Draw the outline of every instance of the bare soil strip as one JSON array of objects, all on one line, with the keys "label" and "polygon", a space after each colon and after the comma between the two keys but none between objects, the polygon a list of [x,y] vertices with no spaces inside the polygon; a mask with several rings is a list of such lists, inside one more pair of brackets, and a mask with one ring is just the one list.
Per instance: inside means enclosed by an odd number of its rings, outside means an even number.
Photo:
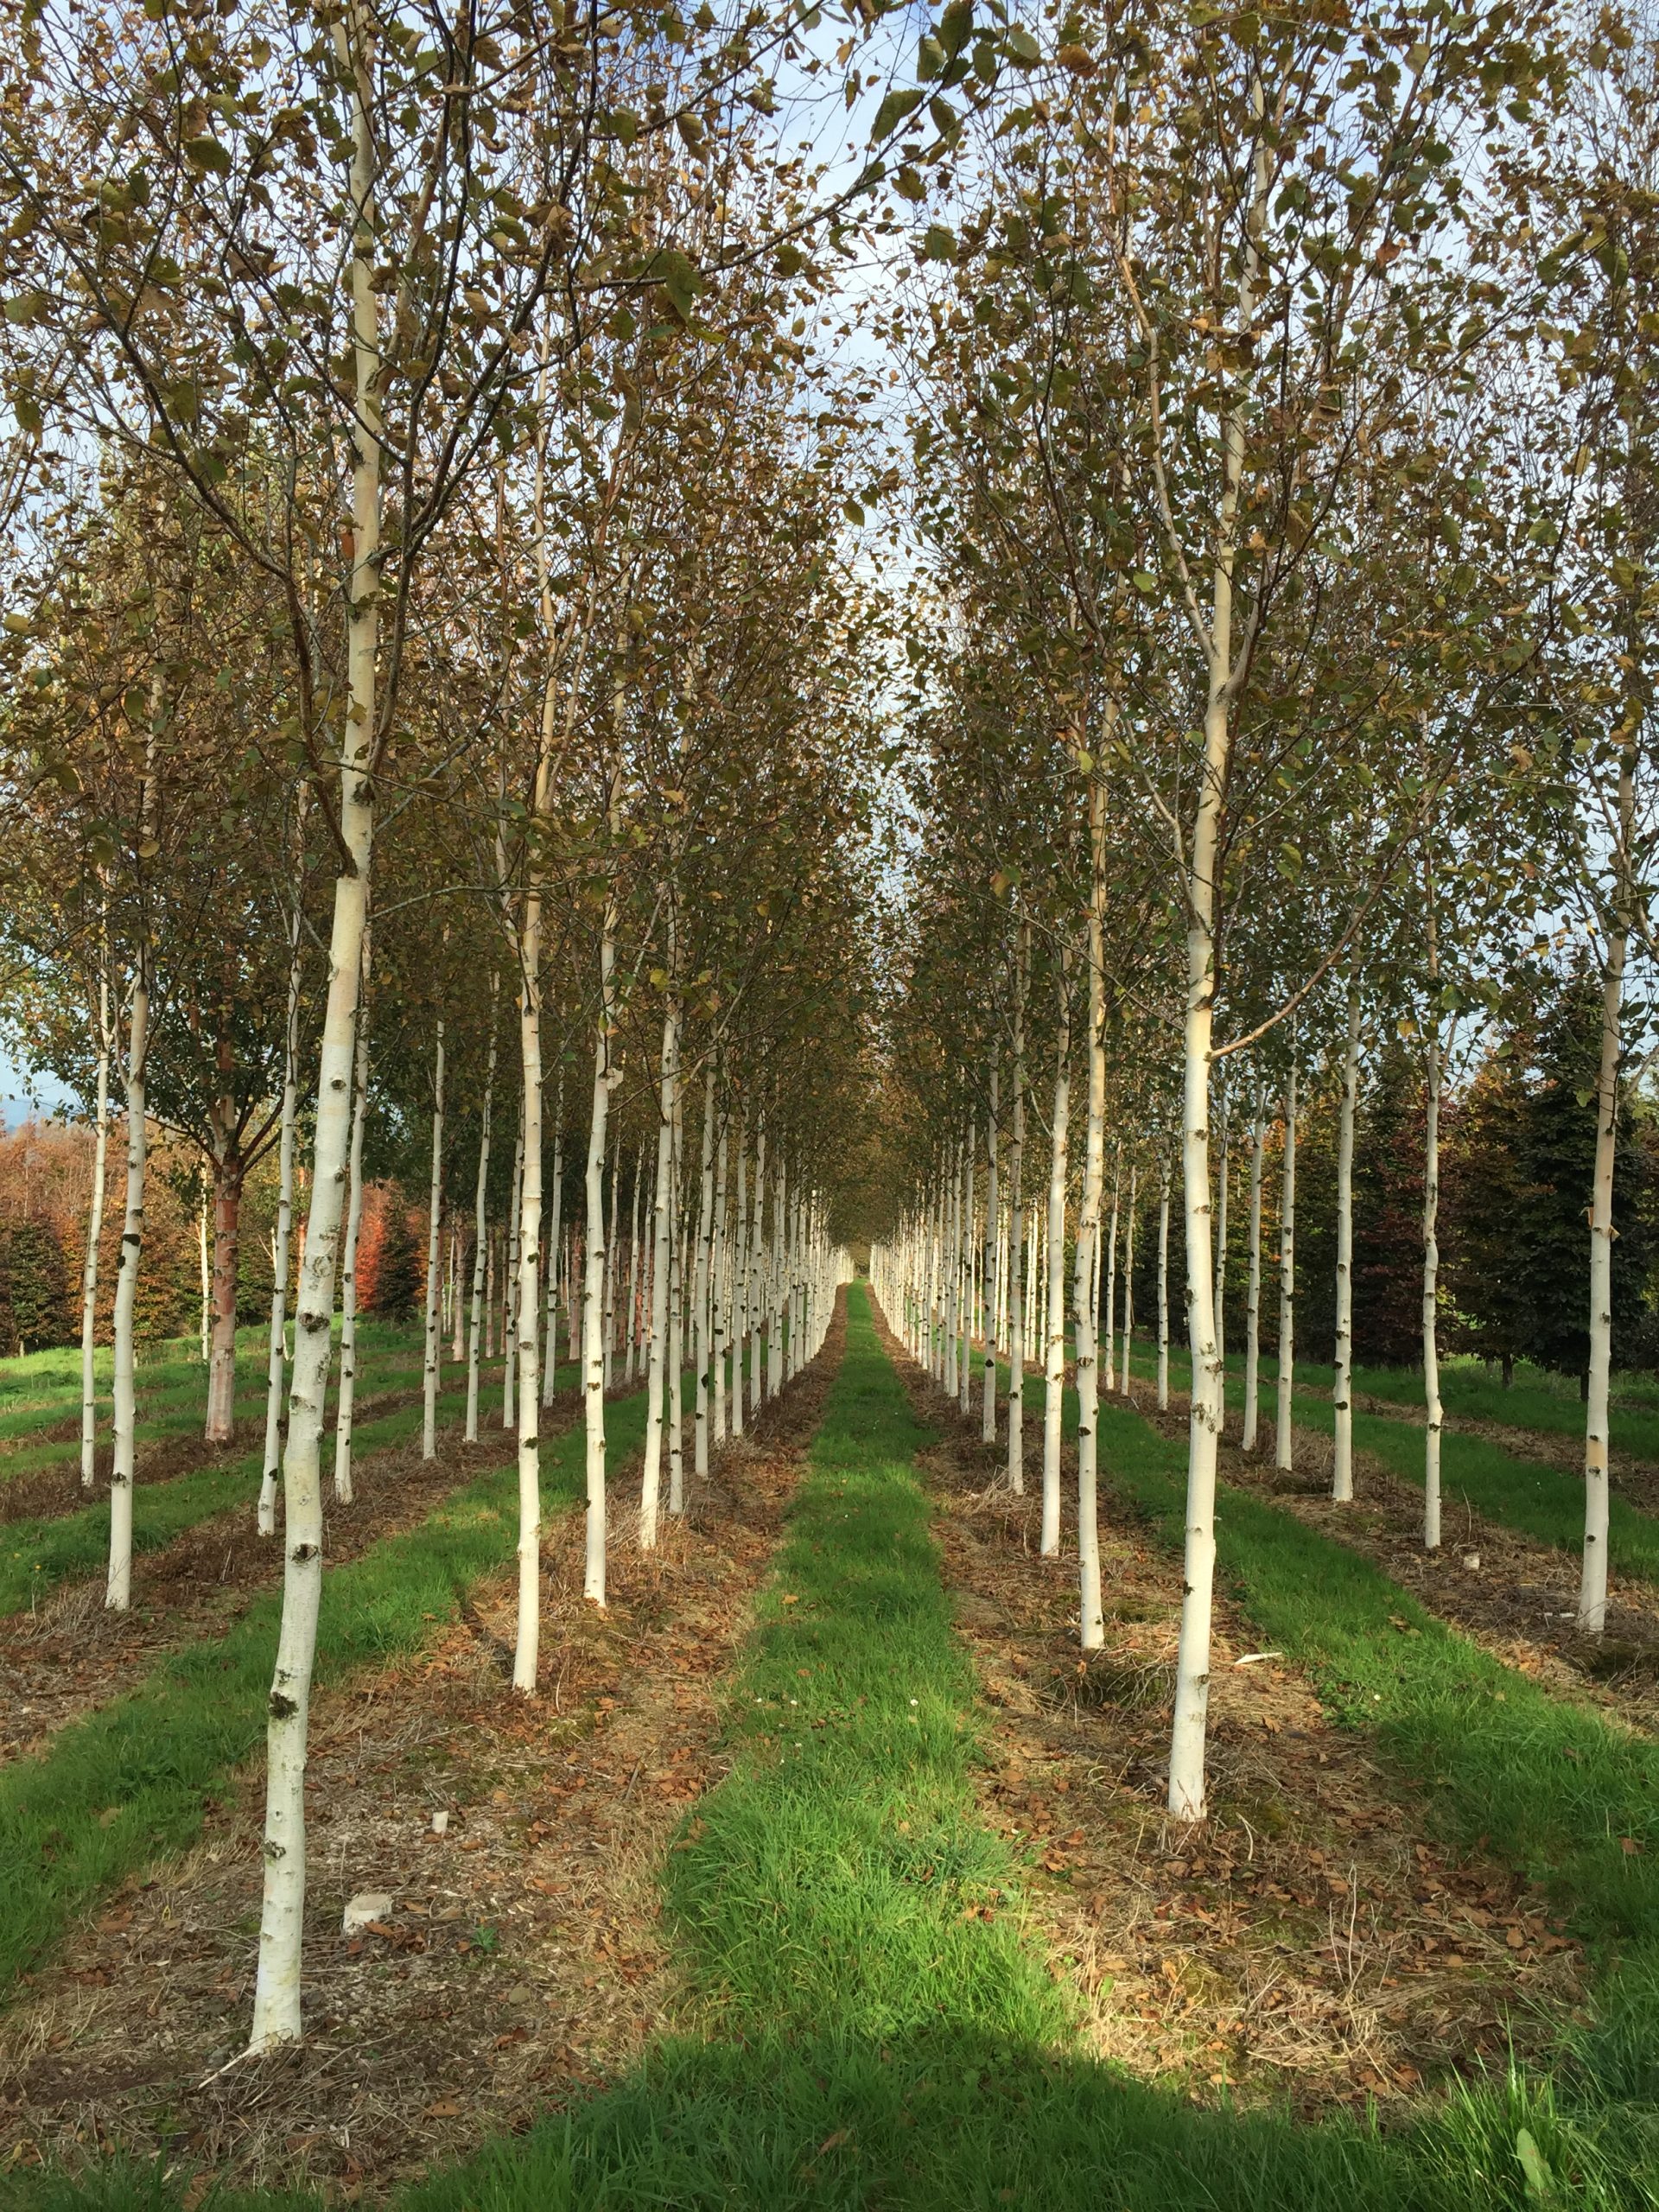
[{"label": "bare soil strip", "polygon": [[[721,1681],[741,1639],[845,1339],[840,1316],[818,1359],[718,1460],[652,1556],[636,1548],[632,1467],[613,1474],[609,1603],[602,1612],[582,1603],[582,1513],[563,1514],[545,1533],[543,1603],[550,1628],[542,1694],[521,1701],[509,1691],[515,1580],[511,1570],[493,1578],[427,1650],[317,1698],[308,1798],[312,1839],[306,2004],[311,2037],[301,2050],[229,2066],[247,2029],[258,1903],[258,1771],[238,1777],[190,1854],[125,1885],[42,1973],[0,2026],[0,2156],[27,2165],[51,2153],[166,2151],[229,2187],[314,2183],[347,2200],[379,2196],[432,2164],[615,2078],[669,2017],[677,1988],[660,1921],[656,1871],[695,1800],[721,1777]],[[345,1901],[365,1890],[391,1894],[391,1912],[351,1939],[340,1932]]]},{"label": "bare soil strip", "polygon": [[[891,1337],[887,1341],[921,1415],[944,1437],[918,1460],[933,1486],[945,1577],[993,1714],[984,1815],[1031,1854],[1031,1906],[1057,1976],[1080,1993],[1092,2049],[1146,2077],[1181,2081],[1196,2097],[1289,2101],[1298,2112],[1408,2100],[1458,2069],[1548,2044],[1584,1996],[1585,1961],[1535,1892],[1483,1856],[1459,1864],[1414,1829],[1412,1815],[1353,1732],[1330,1725],[1305,1676],[1271,1659],[1239,1665],[1256,1647],[1248,1624],[1225,1600],[1217,1604],[1210,1727],[1213,1817],[1196,1832],[1167,1822],[1162,1805],[1181,1587],[1180,1563],[1106,1498],[1101,1530],[1109,1643],[1086,1666],[1078,1653],[1074,1519],[1058,1560],[1039,1556],[1040,1440],[1028,1465],[1024,1497],[1007,1490],[1003,1463]],[[1068,1448],[1064,1479],[1075,1498],[1075,1454]]]}]

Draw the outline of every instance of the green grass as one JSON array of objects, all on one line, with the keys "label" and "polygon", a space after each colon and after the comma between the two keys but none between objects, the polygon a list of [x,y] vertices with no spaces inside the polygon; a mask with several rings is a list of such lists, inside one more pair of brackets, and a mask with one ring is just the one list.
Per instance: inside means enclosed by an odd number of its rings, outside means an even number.
[{"label": "green grass", "polygon": [[[1442,1407],[1452,1417],[1506,1425],[1582,1441],[1585,1417],[1578,1381],[1524,1363],[1516,1363],[1513,1385],[1506,1390],[1481,1358],[1454,1354],[1440,1361]],[[1633,1370],[1616,1376],[1612,1384],[1611,1429],[1613,1446],[1639,1459],[1659,1461],[1659,1376]],[[1424,1402],[1421,1369],[1359,1366],[1353,1374],[1357,1392],[1417,1409]],[[1298,1359],[1294,1370],[1298,1387],[1329,1395],[1334,1384],[1331,1364]],[[1277,1361],[1265,1354],[1261,1363],[1264,1389],[1276,1384]],[[1236,1348],[1227,1357],[1228,1371],[1242,1379],[1243,1354]],[[1153,1371],[1137,1340],[1136,1374]],[[1242,1334],[1242,1313],[1229,1318],[1230,1335]],[[1180,1347],[1172,1342],[1172,1375]]]},{"label": "green grass", "polygon": [[[80,1401],[80,1352],[78,1342],[0,1361],[0,1442],[28,1431],[28,1427],[79,1414]],[[194,1337],[140,1344],[136,1347],[136,1371],[141,1395],[152,1387],[168,1388],[186,1384],[205,1393],[207,1372]],[[238,1330],[238,1358],[250,1376],[263,1373],[267,1336],[264,1327],[251,1325]],[[112,1351],[105,1344],[94,1350],[95,1383],[100,1400],[107,1400],[111,1381]]]},{"label": "green grass", "polygon": [[[1586,2212],[1629,2212],[1659,2202],[1651,2119],[1618,2101],[1654,2063],[1638,2019],[1608,2027],[1596,2097],[1579,2075],[1550,2085],[1497,2081],[1454,2097],[1412,2129],[1389,2139],[1352,2120],[1300,2127],[1284,2115],[1207,2109],[1089,2060],[1078,2046],[1071,1997],[1051,1981],[1022,1925],[1023,1869],[978,1819],[972,1792],[981,1729],[971,1669],[953,1630],[912,1456],[922,1438],[855,1288],[846,1351],[729,1706],[729,1777],[700,1806],[669,1859],[666,1901],[690,1998],[689,2031],[659,2042],[626,2082],[400,2194],[401,2212],[711,2212],[906,2207],[906,2212],[1518,2212],[1531,2202],[1516,2143],[1524,2126],[1554,2170],[1548,2202]],[[89,2180],[0,2177],[0,2206],[34,2212],[169,2210],[188,2179],[111,2168]],[[1145,1466],[1147,1504],[1166,1508],[1173,1471],[1153,1452]],[[1114,1470],[1132,1430],[1160,1444],[1130,1415],[1114,1415]],[[220,2199],[270,2211],[314,2202],[297,2196]],[[992,1905],[992,1918],[963,1917],[968,1903]]]},{"label": "green grass", "polygon": [[[188,1379],[139,1394],[135,1437],[140,1447],[174,1438],[200,1436],[205,1418],[205,1372],[198,1364]],[[358,1390],[361,1398],[397,1384],[419,1385],[422,1370],[420,1351],[404,1343],[364,1353],[359,1363]],[[0,1488],[10,1481],[54,1465],[79,1461],[79,1434],[47,1443],[17,1442],[0,1454]],[[233,1417],[238,1421],[264,1418],[266,1399],[264,1372],[251,1374],[238,1387],[233,1401]],[[109,1408],[99,1406],[97,1442],[106,1447],[111,1435]]]},{"label": "green grass", "polygon": [[[60,1387],[48,1392],[0,1390],[0,1483],[40,1465],[78,1456],[80,1400],[79,1353],[62,1348],[0,1363],[14,1370],[72,1358],[73,1371]],[[207,1370],[192,1345],[188,1354],[171,1345],[159,1348],[167,1356],[140,1361],[136,1376],[139,1440],[162,1433],[188,1433],[200,1425],[206,1402]],[[419,1333],[404,1325],[369,1321],[359,1325],[359,1383],[376,1367],[412,1363],[417,1376],[423,1351]],[[236,1417],[263,1414],[267,1370],[265,1332],[250,1327],[238,1332]],[[99,1442],[107,1442],[110,1421],[110,1352],[101,1346],[98,1351],[97,1413]],[[35,1433],[67,1421],[78,1424],[75,1437],[55,1443],[29,1444]]]},{"label": "green grass", "polygon": [[[1427,1821],[1454,1843],[1471,1846],[1481,1839],[1528,1877],[1547,1883],[1587,1936],[1659,1945],[1659,1745],[1616,1731],[1592,1711],[1553,1697],[1445,1625],[1361,1555],[1248,1492],[1224,1485],[1217,1516],[1221,1568],[1259,1633],[1310,1673],[1332,1717],[1369,1735]],[[1132,1412],[1107,1406],[1100,1421],[1103,1471],[1114,1489],[1134,1502],[1172,1548],[1182,1541],[1185,1442],[1164,1439]]]},{"label": "green grass", "polygon": [[[58,1732],[46,1753],[0,1771],[0,1862],[8,1871],[0,1891],[0,1980],[10,1980],[59,1935],[74,1913],[150,1858],[184,1848],[200,1830],[203,1796],[262,1744],[282,1593],[263,1592],[226,1631],[163,1658],[132,1692]],[[517,1538],[516,1473],[509,1465],[467,1484],[409,1532],[386,1538],[325,1576],[315,1679],[322,1686],[418,1645],[432,1633],[432,1621],[451,1618],[468,1586],[512,1557]],[[582,1478],[584,1440],[579,1429],[556,1439],[543,1449],[544,1497],[554,1506],[575,1497]],[[614,1456],[632,1451],[644,1433],[642,1393],[610,1407],[607,1424]]]},{"label": "green grass", "polygon": [[[1456,1503],[1465,1500],[1476,1512],[1570,1554],[1581,1551],[1584,1529],[1584,1493],[1581,1476],[1512,1452],[1484,1438],[1444,1428],[1441,1437],[1441,1475],[1446,1527],[1454,1541]],[[1614,1571],[1659,1584],[1659,1520],[1615,1494],[1610,1503],[1611,1558]],[[1425,1434],[1420,1427],[1382,1415],[1354,1412],[1354,1442],[1404,1478],[1422,1485]],[[1329,1398],[1297,1389],[1292,1399],[1297,1426],[1327,1434],[1334,1431],[1334,1411]],[[1276,1384],[1271,1375],[1264,1375],[1260,1402],[1263,1437],[1273,1434]],[[1190,1372],[1190,1356],[1171,1351],[1171,1389],[1185,1390]],[[1149,1360],[1137,1344],[1133,1362],[1138,1389],[1155,1370],[1155,1355]],[[1243,1380],[1229,1371],[1228,1402],[1230,1411],[1243,1408]]]},{"label": "green grass", "polygon": [[[107,1492],[92,1505],[59,1516],[22,1520],[0,1528],[0,1616],[29,1607],[63,1580],[103,1570],[109,1550],[110,1510]],[[136,1558],[157,1550],[202,1521],[245,1503],[251,1514],[263,1469],[263,1450],[231,1461],[217,1461],[164,1482],[136,1484],[133,1493],[133,1547]],[[405,1442],[421,1429],[422,1408],[417,1405],[354,1427],[354,1452],[357,1455]],[[440,1406],[452,1418],[464,1402],[450,1393]],[[142,1576],[136,1579],[136,1598],[143,1605]]]}]

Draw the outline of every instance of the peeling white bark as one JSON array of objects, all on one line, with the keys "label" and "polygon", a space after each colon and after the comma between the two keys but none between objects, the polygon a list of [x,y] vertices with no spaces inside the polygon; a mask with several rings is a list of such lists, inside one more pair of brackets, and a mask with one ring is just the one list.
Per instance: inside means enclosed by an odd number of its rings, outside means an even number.
[{"label": "peeling white bark", "polygon": [[96,1414],[95,1341],[99,1258],[107,1179],[110,1075],[112,1050],[112,1029],[107,945],[99,946],[99,1000],[96,1088],[94,1154],[86,1243],[82,1272],[80,1473],[83,1490],[91,1491],[95,1480]]},{"label": "peeling white bark", "polygon": [[1337,1173],[1337,1243],[1335,1337],[1332,1395],[1334,1424],[1332,1498],[1344,1503],[1353,1499],[1352,1412],[1353,1165],[1360,1041],[1360,1005],[1357,982],[1351,973],[1346,995],[1347,1024],[1338,1128]]}]

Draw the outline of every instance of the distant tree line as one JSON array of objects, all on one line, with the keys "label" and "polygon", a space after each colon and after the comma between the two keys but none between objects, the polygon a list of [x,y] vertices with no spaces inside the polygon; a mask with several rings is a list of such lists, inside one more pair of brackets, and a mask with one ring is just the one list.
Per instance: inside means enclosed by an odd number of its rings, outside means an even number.
[{"label": "distant tree line", "polygon": [[[1596,1129],[1586,1101],[1595,1087],[1600,1035],[1599,984],[1579,973],[1560,979],[1495,1036],[1467,1078],[1444,1101],[1441,1126],[1441,1347],[1497,1362],[1506,1377],[1521,1360],[1582,1380],[1589,1360],[1585,1272]],[[1364,1366],[1414,1366],[1421,1363],[1422,1313],[1423,1090],[1421,1051],[1403,1039],[1383,1046],[1361,1103],[1355,1143],[1354,1325],[1356,1359]],[[1622,1369],[1659,1366],[1659,1116],[1651,1099],[1625,1086],[1615,1170],[1613,1358]],[[1334,1344],[1337,1100],[1332,1085],[1315,1086],[1298,1135],[1298,1357],[1329,1363]],[[1229,1338],[1242,1344],[1246,1255],[1242,1152],[1233,1151],[1236,1201],[1229,1214],[1227,1294],[1235,1320]],[[1156,1312],[1156,1239],[1143,1230],[1135,1241],[1135,1313],[1150,1328]],[[1276,1234],[1279,1135],[1273,1136],[1264,1183],[1269,1228]],[[1172,1214],[1172,1280],[1185,1280],[1179,1209]],[[1276,1300],[1262,1296],[1262,1344],[1276,1350]]]}]

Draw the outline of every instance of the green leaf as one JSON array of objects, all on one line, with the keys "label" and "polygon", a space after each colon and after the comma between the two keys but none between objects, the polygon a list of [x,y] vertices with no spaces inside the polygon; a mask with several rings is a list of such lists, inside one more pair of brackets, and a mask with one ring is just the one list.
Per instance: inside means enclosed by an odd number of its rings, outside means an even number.
[{"label": "green leaf", "polygon": [[44,291],[34,290],[14,296],[5,302],[3,310],[6,321],[15,325],[26,326],[43,320],[49,310],[51,300]]},{"label": "green leaf", "polygon": [[927,260],[953,264],[957,257],[957,240],[953,231],[946,226],[935,224],[928,226],[924,241],[923,257]]},{"label": "green leaf", "polygon": [[890,91],[881,103],[872,127],[872,144],[876,143],[892,135],[922,104],[925,95],[919,87],[895,87]]},{"label": "green leaf", "polygon": [[695,296],[703,289],[703,279],[688,257],[677,248],[662,248],[653,257],[645,272],[652,280],[660,284],[677,318],[689,327],[692,323]]},{"label": "green leaf", "polygon": [[186,139],[183,143],[183,150],[188,161],[197,168],[221,175],[227,175],[232,167],[230,153],[209,135]]},{"label": "green leaf", "polygon": [[1157,589],[1157,578],[1152,574],[1143,569],[1137,569],[1132,573],[1131,581],[1136,589],[1145,594],[1150,594]]},{"label": "green leaf", "polygon": [[973,0],[950,0],[940,18],[938,31],[938,41],[946,56],[953,60],[962,51],[973,30]]},{"label": "green leaf", "polygon": [[1554,2194],[1554,2177],[1535,2139],[1528,2129],[1521,2127],[1516,2136],[1516,2154],[1522,2169],[1528,2196],[1535,2201],[1545,2200]]},{"label": "green leaf", "polygon": [[1040,60],[1040,50],[1035,39],[1021,26],[1015,25],[1005,34],[1003,43],[1007,57],[1018,66],[1024,67],[1034,67]]},{"label": "green leaf", "polygon": [[842,512],[846,520],[855,527],[861,527],[866,518],[864,510],[856,500],[849,499],[844,505]]}]

